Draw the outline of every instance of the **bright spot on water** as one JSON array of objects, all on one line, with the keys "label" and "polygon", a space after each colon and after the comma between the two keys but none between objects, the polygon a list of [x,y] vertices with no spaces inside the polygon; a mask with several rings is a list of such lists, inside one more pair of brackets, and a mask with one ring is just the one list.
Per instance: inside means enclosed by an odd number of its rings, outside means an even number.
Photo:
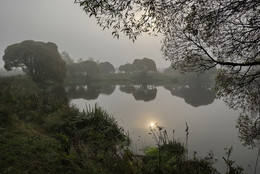
[{"label": "bright spot on water", "polygon": [[155,124],[156,123],[152,122],[151,121],[150,126],[153,130],[155,128]]}]

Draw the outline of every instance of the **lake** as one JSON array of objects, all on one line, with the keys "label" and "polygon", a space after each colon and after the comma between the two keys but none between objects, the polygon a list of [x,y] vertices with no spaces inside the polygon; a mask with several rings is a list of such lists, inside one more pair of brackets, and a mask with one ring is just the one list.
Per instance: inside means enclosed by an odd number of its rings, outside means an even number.
[{"label": "lake", "polygon": [[[169,137],[173,136],[172,130],[175,129],[174,138],[184,142],[186,135],[185,131],[186,127],[185,123],[187,122],[189,129],[188,147],[189,151],[189,158],[193,158],[193,152],[196,151],[198,157],[204,157],[212,150],[218,162],[214,166],[222,173],[226,171],[226,166],[222,157],[227,157],[225,148],[233,147],[233,152],[230,159],[235,160],[237,164],[242,165],[247,173],[253,173],[256,159],[257,150],[250,150],[242,145],[238,137],[238,131],[235,126],[239,115],[239,111],[235,111],[228,108],[222,100],[214,99],[215,93],[211,88],[206,86],[156,86],[143,85],[123,86],[111,86],[88,87],[84,86],[71,88],[67,88],[68,95],[70,99],[70,103],[77,106],[81,110],[85,109],[87,105],[94,106],[96,102],[97,104],[113,116],[124,129],[129,132],[129,135],[133,142],[131,147],[134,152],[141,153],[140,150],[147,146],[155,146],[155,140],[149,135],[151,122],[157,123],[168,131]],[[258,164],[258,171],[260,171],[260,164]]]}]

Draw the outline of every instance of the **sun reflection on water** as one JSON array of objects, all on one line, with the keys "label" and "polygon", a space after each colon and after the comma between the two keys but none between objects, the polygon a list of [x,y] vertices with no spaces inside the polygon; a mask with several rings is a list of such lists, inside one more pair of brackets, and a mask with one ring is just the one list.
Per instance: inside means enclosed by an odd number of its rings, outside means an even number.
[{"label": "sun reflection on water", "polygon": [[153,122],[150,123],[150,128],[153,129],[155,128],[156,124]]}]

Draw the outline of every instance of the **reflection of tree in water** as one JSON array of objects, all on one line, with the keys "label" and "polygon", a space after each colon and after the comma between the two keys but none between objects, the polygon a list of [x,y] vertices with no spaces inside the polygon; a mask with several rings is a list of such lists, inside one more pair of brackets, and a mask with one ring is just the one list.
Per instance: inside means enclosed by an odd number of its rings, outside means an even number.
[{"label": "reflection of tree in water", "polygon": [[130,86],[121,86],[120,85],[119,90],[128,94],[132,94],[136,89],[134,86],[128,85]]},{"label": "reflection of tree in water", "polygon": [[111,95],[115,90],[115,85],[102,85],[100,88],[100,94],[109,95]]},{"label": "reflection of tree in water", "polygon": [[212,89],[205,86],[193,85],[195,86],[186,86],[176,87],[168,86],[164,86],[164,88],[170,91],[173,96],[184,98],[185,102],[195,107],[197,107],[203,105],[207,105],[213,103],[215,98],[215,93]]},{"label": "reflection of tree in water", "polygon": [[137,88],[133,93],[134,98],[137,100],[141,100],[145,101],[145,102],[154,100],[156,98],[157,90],[155,87],[152,87],[148,88],[147,85],[143,85],[145,86],[141,85],[143,86]]},{"label": "reflection of tree in water", "polygon": [[157,91],[156,87],[152,86],[143,85],[139,86],[133,86],[129,85],[131,86],[120,86],[120,91],[130,94],[132,94],[134,96],[135,100],[142,100],[146,102],[154,100],[156,97]]},{"label": "reflection of tree in water", "polygon": [[102,94],[109,95],[113,93],[115,89],[115,86],[113,85],[99,85],[101,86],[97,85],[89,85],[85,86],[73,86],[68,88],[67,92],[69,99],[77,99],[82,98],[88,100],[94,100],[98,98],[99,94]]},{"label": "reflection of tree in water", "polygon": [[77,99],[82,98],[88,100],[93,100],[98,98],[99,94],[98,90],[97,90],[91,86],[74,86],[69,88],[67,94],[68,92],[68,97],[71,99]]}]

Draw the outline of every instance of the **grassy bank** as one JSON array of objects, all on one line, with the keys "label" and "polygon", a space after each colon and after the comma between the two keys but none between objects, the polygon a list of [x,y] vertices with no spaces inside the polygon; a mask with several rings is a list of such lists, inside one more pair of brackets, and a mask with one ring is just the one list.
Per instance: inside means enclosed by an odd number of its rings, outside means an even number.
[{"label": "grassy bank", "polygon": [[[116,120],[101,108],[97,106],[80,111],[75,107],[68,105],[66,95],[62,91],[60,86],[50,85],[50,86],[35,84],[26,76],[17,77],[1,78],[0,83],[0,169],[0,173],[63,173],[124,174],[134,174],[145,173],[150,174],[165,173],[187,173],[194,174],[200,173],[205,174],[216,171],[212,166],[214,162],[213,156],[209,156],[205,158],[198,158],[194,156],[192,159],[187,159],[183,143],[173,140],[162,141],[155,146],[144,149],[144,156],[136,155],[129,150],[130,141],[123,128],[118,125]],[[155,131],[163,131],[159,129]]]}]

